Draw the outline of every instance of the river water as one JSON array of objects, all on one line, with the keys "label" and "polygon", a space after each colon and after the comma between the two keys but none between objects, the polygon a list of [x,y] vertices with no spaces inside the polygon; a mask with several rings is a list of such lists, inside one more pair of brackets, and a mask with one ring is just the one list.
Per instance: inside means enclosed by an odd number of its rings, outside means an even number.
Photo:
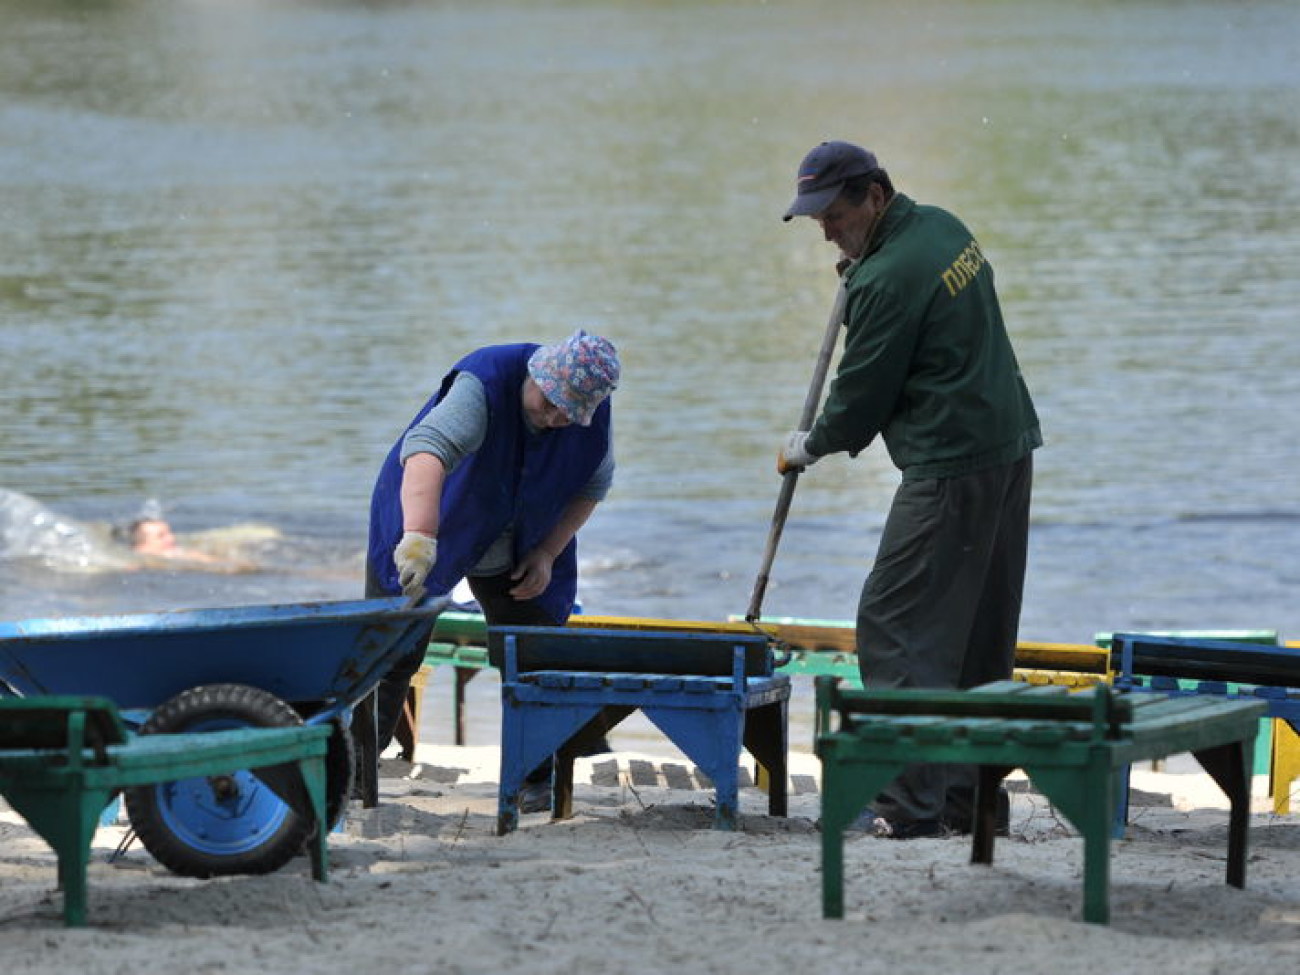
[{"label": "river water", "polygon": [[[775,447],[798,418],[832,298],[834,255],[810,222],[781,223],[800,157],[820,139],[845,138],[872,146],[904,192],[962,215],[995,267],[1009,325],[1043,422],[1022,636],[1089,643],[1096,631],[1135,628],[1269,628],[1300,639],[1300,435],[1300,322],[1300,14],[1289,0],[1270,2],[667,2],[79,2],[0,0],[0,544],[0,619],[354,597],[359,593],[368,490],[391,440],[457,357],[482,343],[557,340],[580,326],[610,336],[623,352],[625,380],[616,397],[617,487],[582,535],[582,604],[590,612],[712,620],[746,612],[777,494]],[[850,618],[897,478],[878,444],[857,459],[829,458],[801,478],[763,607],[764,617]],[[185,539],[222,549],[253,572],[184,571],[138,564],[107,533],[154,497]]]}]

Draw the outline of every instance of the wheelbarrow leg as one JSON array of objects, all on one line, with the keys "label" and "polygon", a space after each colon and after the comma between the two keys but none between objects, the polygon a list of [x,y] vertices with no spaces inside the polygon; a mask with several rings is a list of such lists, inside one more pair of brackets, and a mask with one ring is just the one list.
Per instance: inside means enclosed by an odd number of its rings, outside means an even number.
[{"label": "wheelbarrow leg", "polygon": [[357,753],[356,794],[361,800],[364,808],[373,808],[379,804],[379,762],[376,711],[377,690],[360,699],[354,707],[351,728]]}]

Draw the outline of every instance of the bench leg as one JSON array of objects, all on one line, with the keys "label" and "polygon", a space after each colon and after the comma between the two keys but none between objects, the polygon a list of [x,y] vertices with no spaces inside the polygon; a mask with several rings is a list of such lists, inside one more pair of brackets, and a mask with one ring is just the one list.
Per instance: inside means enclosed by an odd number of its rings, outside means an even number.
[{"label": "bench leg", "polygon": [[741,729],[729,722],[719,735],[718,750],[719,758],[713,769],[706,768],[706,772],[714,783],[716,796],[714,829],[733,831],[739,826],[739,764],[741,748]]},{"label": "bench leg", "polygon": [[306,851],[311,858],[313,878],[318,881],[326,881],[328,872],[327,838],[330,826],[326,802],[327,786],[326,758],[322,755],[313,755],[275,765],[252,769],[252,773],[297,814],[311,819],[314,829],[307,842]]},{"label": "bench leg", "polygon": [[1084,818],[1089,822],[1080,825],[1084,833],[1084,901],[1083,916],[1085,921],[1104,924],[1109,922],[1110,847],[1111,804],[1098,802],[1090,804],[1094,811]]},{"label": "bench leg", "polygon": [[314,822],[314,832],[309,844],[309,851],[314,881],[325,882],[328,878],[328,835],[330,827],[326,807],[327,777],[326,764],[323,756],[313,756],[298,763]]},{"label": "bench leg", "polygon": [[98,788],[80,788],[78,784],[69,782],[65,787],[24,789],[16,783],[7,790],[6,797],[10,805],[56,853],[58,885],[62,892],[65,924],[70,927],[85,926],[87,917],[87,874],[91,846],[101,812],[116,791]]},{"label": "bench leg", "polygon": [[353,708],[351,729],[357,753],[356,783],[355,788],[364,808],[373,808],[378,805],[379,781],[378,767],[379,763],[378,735],[376,719],[377,695],[376,690],[362,698]]},{"label": "bench leg", "polygon": [[552,788],[552,821],[573,817],[573,767],[576,757],[593,754],[592,750],[610,731],[635,710],[631,707],[621,706],[606,706],[567,739],[554,753]]},{"label": "bench leg", "polygon": [[1124,839],[1129,816],[1129,802],[1131,787],[1131,765],[1125,764],[1117,769],[1115,773],[1117,778],[1116,798],[1112,824],[1112,837],[1116,839]]},{"label": "bench leg", "polygon": [[63,892],[65,925],[69,927],[84,927],[87,919],[87,877],[89,857],[89,843],[84,847],[72,844],[58,855],[59,882]]},{"label": "bench leg", "polygon": [[1084,921],[1106,924],[1109,920],[1110,844],[1119,775],[1107,763],[1099,759],[1082,768],[1042,768],[1025,765],[1025,772],[1048,799],[1081,832],[1084,842]]},{"label": "bench leg", "polygon": [[1300,775],[1300,731],[1297,727],[1300,723],[1274,718],[1273,745],[1270,768],[1270,792],[1273,797],[1274,812],[1279,815],[1289,815],[1291,807],[1290,795],[1293,781]]},{"label": "bench leg", "polygon": [[744,739],[745,748],[752,754],[764,774],[756,777],[767,787],[769,798],[768,809],[769,815],[785,817],[788,813],[788,700],[753,709],[746,720]]},{"label": "bench leg", "polygon": [[99,814],[109,800],[109,795],[99,790],[92,790],[75,797],[74,801],[77,808],[75,820],[67,823],[67,833],[56,850],[58,862],[59,882],[63,891],[65,926],[80,927],[87,923],[88,873],[91,846],[98,824]]},{"label": "bench leg", "polygon": [[843,764],[822,755],[822,775],[821,858],[823,882],[823,917],[829,919],[843,919],[843,835],[845,826],[856,816],[861,807],[851,788]]},{"label": "bench leg", "polygon": [[517,713],[519,709],[516,705],[504,707],[503,712],[500,771],[498,779],[498,802],[497,835],[502,836],[514,831],[518,825],[518,801],[525,777],[529,769],[518,757],[524,751],[524,719]]},{"label": "bench leg", "polygon": [[822,830],[822,855],[821,860],[823,880],[823,917],[827,919],[842,919],[844,914],[843,899],[843,827],[829,827],[823,817]]},{"label": "bench leg", "polygon": [[1001,782],[1012,769],[1005,766],[980,765],[977,774],[975,809],[973,815],[972,846],[972,863],[992,864],[996,830],[997,796]]},{"label": "bench leg", "polygon": [[1242,741],[1194,752],[1194,756],[1205,770],[1218,784],[1230,801],[1230,817],[1228,835],[1228,857],[1226,883],[1241,889],[1245,884],[1251,784],[1255,740],[1253,736]]},{"label": "bench leg", "polygon": [[670,707],[642,706],[642,713],[664,733],[685,755],[692,759],[713,783],[716,794],[715,829],[734,830],[738,823],[739,778],[738,772],[745,713],[732,706],[685,709]]},{"label": "bench leg", "polygon": [[453,705],[454,703],[454,742],[456,746],[464,746],[466,742],[465,726],[466,690],[468,684],[478,672],[478,668],[464,667],[454,667],[455,673]]},{"label": "bench leg", "polygon": [[[527,775],[549,756],[555,754],[602,710],[593,705],[567,706],[547,702],[519,701],[505,689],[502,696],[501,769],[499,779],[497,835],[506,835],[518,826],[518,799]],[[569,793],[571,797],[572,759],[570,755],[569,770]]]},{"label": "bench leg", "polygon": [[573,818],[573,769],[576,753],[571,739],[554,754],[552,785],[552,821]]},{"label": "bench leg", "polygon": [[903,771],[904,764],[883,765],[855,763],[844,758],[835,750],[833,744],[822,746],[822,794],[821,809],[823,896],[823,917],[829,919],[843,918],[843,838],[845,830],[881,791]]}]

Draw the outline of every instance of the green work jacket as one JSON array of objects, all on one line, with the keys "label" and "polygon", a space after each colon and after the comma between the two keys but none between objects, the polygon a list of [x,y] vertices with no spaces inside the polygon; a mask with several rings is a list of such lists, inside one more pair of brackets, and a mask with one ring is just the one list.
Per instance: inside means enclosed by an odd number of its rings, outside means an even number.
[{"label": "green work jacket", "polygon": [[821,413],[805,445],[816,456],[845,450],[855,456],[880,433],[894,463],[907,479],[957,476],[1016,461],[1042,443],[1037,416],[1006,331],[994,286],[993,271],[970,232],[954,215],[896,193],[863,257],[844,271],[847,293],[844,350]]}]

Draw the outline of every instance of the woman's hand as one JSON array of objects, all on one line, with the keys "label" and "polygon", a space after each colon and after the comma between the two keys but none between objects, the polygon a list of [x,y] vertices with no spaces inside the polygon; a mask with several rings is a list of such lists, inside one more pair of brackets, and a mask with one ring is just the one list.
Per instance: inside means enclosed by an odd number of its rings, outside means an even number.
[{"label": "woman's hand", "polygon": [[531,599],[542,594],[550,584],[554,557],[540,546],[530,551],[514,569],[510,577],[518,583],[509,591],[511,596],[519,600]]}]

